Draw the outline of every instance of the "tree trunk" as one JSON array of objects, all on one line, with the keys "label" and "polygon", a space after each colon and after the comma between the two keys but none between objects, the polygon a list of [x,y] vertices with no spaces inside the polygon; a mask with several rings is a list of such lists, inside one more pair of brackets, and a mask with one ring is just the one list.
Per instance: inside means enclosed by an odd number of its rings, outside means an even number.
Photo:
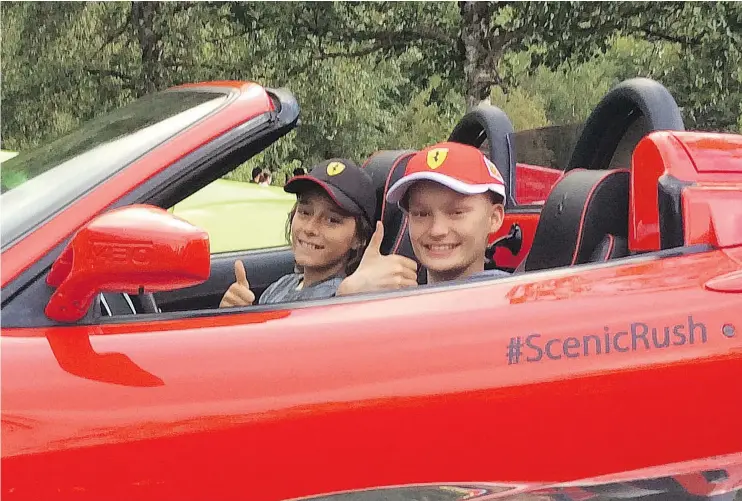
[{"label": "tree trunk", "polygon": [[462,24],[461,31],[461,41],[463,45],[464,57],[464,71],[466,86],[466,102],[468,110],[480,104],[489,102],[492,87],[501,83],[497,70],[503,52],[504,36],[493,32],[492,25],[492,19],[495,11],[501,7],[497,2],[471,1],[461,1],[459,4]]},{"label": "tree trunk", "polygon": [[155,29],[155,20],[159,16],[162,6],[159,2],[141,1],[134,1],[131,12],[133,26],[136,31],[137,39],[140,48],[141,66],[140,81],[136,82],[137,98],[156,91],[165,88],[165,79],[162,65],[163,47],[161,36]]}]

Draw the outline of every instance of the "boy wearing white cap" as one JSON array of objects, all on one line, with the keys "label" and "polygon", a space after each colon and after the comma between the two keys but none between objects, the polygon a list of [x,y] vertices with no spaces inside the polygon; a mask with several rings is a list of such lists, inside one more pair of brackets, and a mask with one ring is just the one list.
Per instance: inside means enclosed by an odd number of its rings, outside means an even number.
[{"label": "boy wearing white cap", "polygon": [[[409,161],[404,174],[387,192],[387,202],[396,203],[407,213],[411,243],[416,257],[427,272],[427,283],[431,284],[445,281],[489,277],[506,277],[509,273],[498,270],[484,270],[488,236],[501,228],[504,216],[505,183],[495,165],[473,146],[447,142],[431,146],[415,154]],[[417,263],[401,256],[381,256],[375,243],[381,242],[383,231],[378,222],[376,231],[357,270],[343,281],[338,291],[339,295],[415,285],[410,279]]]}]

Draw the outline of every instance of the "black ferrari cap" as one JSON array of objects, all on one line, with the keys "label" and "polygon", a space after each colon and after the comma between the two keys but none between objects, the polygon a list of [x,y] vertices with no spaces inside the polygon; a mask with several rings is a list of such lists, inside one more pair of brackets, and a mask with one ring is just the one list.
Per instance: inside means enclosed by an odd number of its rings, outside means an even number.
[{"label": "black ferrari cap", "polygon": [[332,199],[339,207],[354,215],[363,216],[372,227],[375,221],[376,202],[376,194],[371,176],[349,159],[333,158],[322,162],[314,166],[308,174],[294,177],[287,182],[284,188],[286,192],[296,194],[301,193],[310,186],[320,186]]}]

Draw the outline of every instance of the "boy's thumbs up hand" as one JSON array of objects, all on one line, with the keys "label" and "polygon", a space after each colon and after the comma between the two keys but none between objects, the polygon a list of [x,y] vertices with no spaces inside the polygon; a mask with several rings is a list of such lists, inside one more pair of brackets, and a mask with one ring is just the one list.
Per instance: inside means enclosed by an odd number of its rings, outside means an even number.
[{"label": "boy's thumbs up hand", "polygon": [[382,255],[380,249],[384,234],[383,223],[377,222],[375,231],[372,236],[356,271],[342,282],[337,292],[337,296],[357,293],[417,286],[417,263],[413,260],[403,256],[395,255]]},{"label": "boy's thumbs up hand", "polygon": [[246,276],[244,265],[241,260],[237,260],[234,267],[236,280],[229,288],[224,295],[219,306],[220,308],[227,307],[252,305],[255,299],[255,296],[250,289],[249,283]]}]

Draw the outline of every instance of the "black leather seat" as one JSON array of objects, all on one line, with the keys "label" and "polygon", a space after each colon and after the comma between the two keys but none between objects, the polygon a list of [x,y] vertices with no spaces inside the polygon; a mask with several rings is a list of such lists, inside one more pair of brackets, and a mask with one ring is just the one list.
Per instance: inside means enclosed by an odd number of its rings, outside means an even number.
[{"label": "black leather seat", "polygon": [[390,204],[386,202],[386,193],[392,184],[402,177],[408,161],[415,152],[414,150],[383,150],[376,153],[364,162],[363,167],[370,175],[374,183],[377,196],[377,220],[381,220],[384,226],[384,237],[381,248],[382,255],[396,254],[415,259],[407,229],[407,217],[396,204]]},{"label": "black leather seat", "polygon": [[518,271],[532,271],[556,268],[586,263],[604,261],[628,255],[628,214],[630,175],[627,169],[603,170],[572,169],[555,186],[543,207],[530,251]]}]

